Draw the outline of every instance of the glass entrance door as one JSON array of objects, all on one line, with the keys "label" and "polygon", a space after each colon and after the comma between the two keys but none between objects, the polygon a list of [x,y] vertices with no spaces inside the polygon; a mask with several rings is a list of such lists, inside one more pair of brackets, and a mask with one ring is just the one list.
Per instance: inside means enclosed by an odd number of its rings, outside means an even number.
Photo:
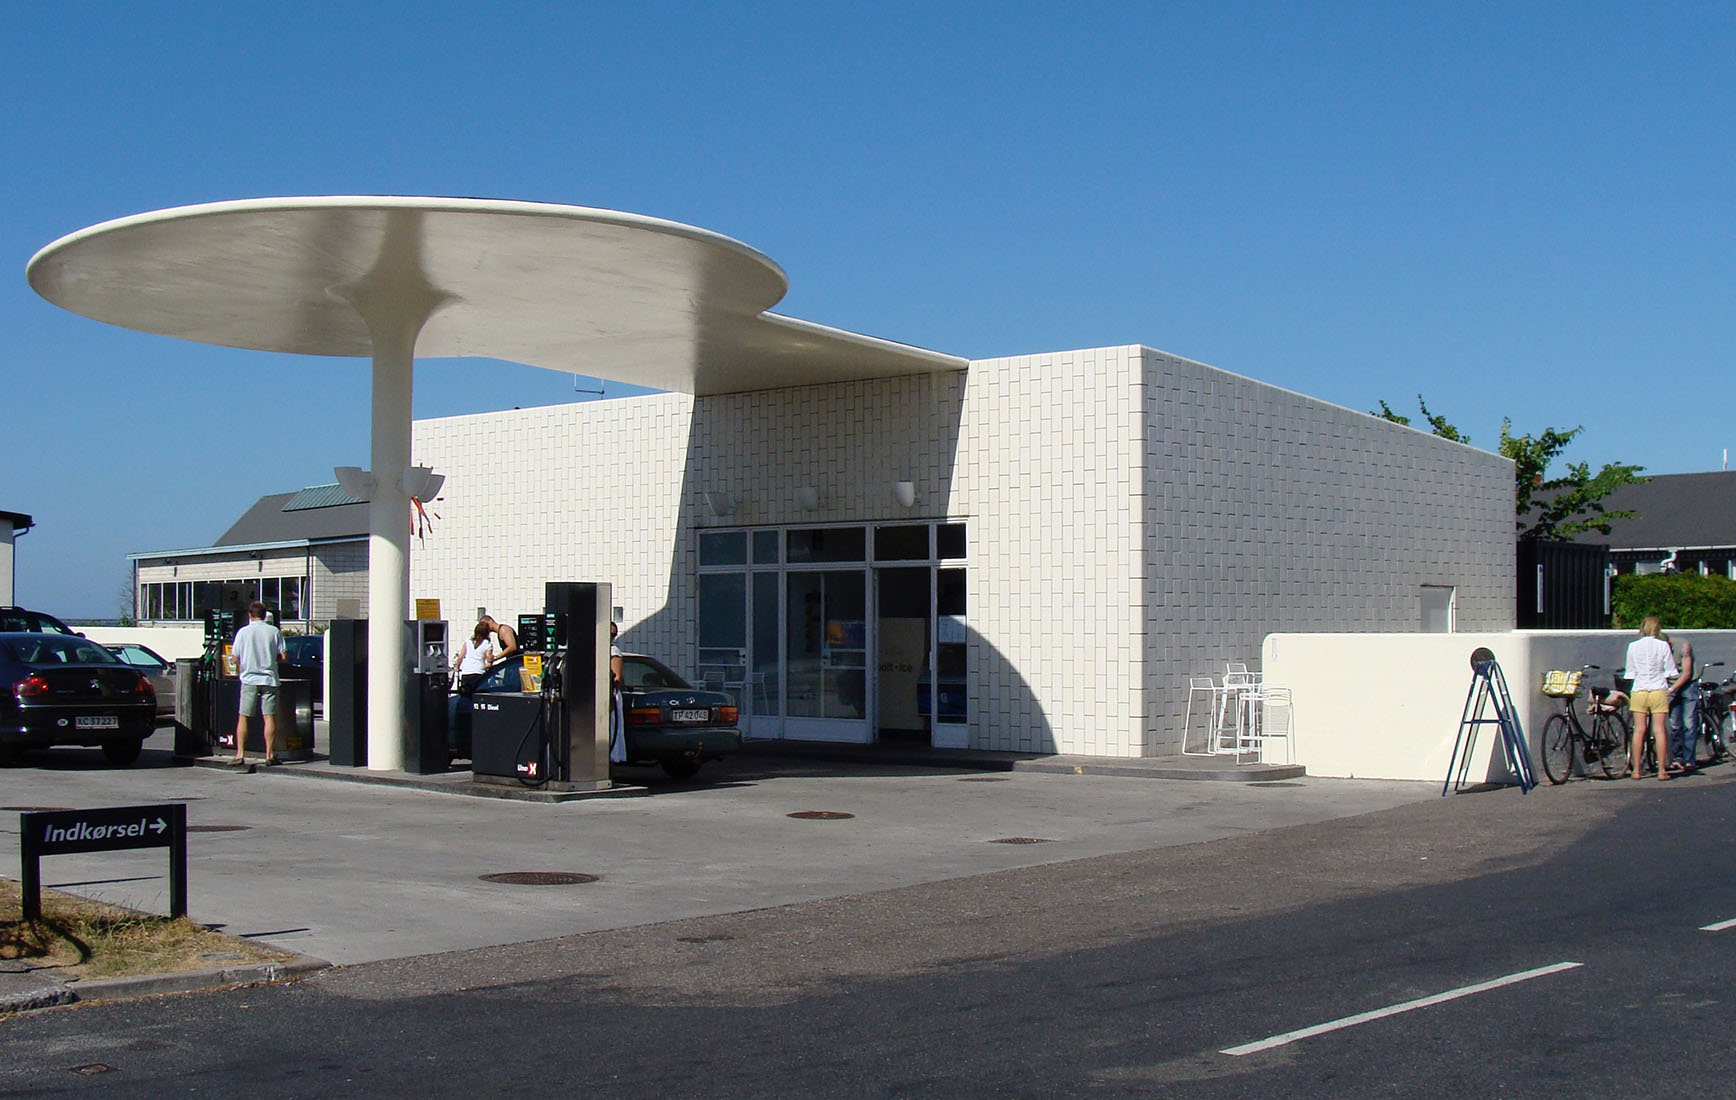
[{"label": "glass entrance door", "polygon": [[931,645],[930,567],[925,566],[882,568],[875,570],[877,614],[875,636],[875,723],[879,740],[931,742],[931,716],[923,695],[929,676]]},{"label": "glass entrance door", "polygon": [[867,628],[865,571],[858,569],[791,572],[786,574],[785,661],[786,688],[784,733],[787,737],[818,740],[869,741],[867,714]]}]

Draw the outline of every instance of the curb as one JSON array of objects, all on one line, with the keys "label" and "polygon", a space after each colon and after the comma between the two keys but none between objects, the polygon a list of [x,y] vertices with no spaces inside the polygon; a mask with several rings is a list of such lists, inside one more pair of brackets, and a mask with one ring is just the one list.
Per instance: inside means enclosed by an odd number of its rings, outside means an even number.
[{"label": "curb", "polygon": [[171,994],[180,994],[276,983],[297,980],[332,967],[329,962],[309,956],[299,956],[286,962],[272,962],[190,971],[67,981],[51,980],[36,988],[8,994],[0,992],[0,1015],[83,1002],[108,1002]]}]

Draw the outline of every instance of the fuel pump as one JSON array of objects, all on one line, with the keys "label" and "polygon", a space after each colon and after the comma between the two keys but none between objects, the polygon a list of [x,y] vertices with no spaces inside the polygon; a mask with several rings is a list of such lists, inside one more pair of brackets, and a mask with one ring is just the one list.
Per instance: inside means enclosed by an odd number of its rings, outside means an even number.
[{"label": "fuel pump", "polygon": [[448,623],[443,620],[411,620],[406,623],[406,685],[402,741],[405,751],[405,770],[414,774],[428,774],[446,771],[450,764],[449,734],[447,702],[449,680]]},{"label": "fuel pump", "polygon": [[518,617],[518,638],[528,669],[540,664],[541,672],[533,690],[512,694],[479,693],[472,697],[472,767],[480,782],[507,780],[561,790],[595,790],[608,788],[608,633],[609,585],[551,581],[546,585],[544,613]]}]

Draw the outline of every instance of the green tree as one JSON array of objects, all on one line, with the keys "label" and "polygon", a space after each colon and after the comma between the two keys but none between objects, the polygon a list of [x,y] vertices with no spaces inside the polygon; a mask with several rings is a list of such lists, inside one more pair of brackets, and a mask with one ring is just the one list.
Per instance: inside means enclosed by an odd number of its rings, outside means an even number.
[{"label": "green tree", "polygon": [[[1643,466],[1607,462],[1593,475],[1588,463],[1567,463],[1562,476],[1549,478],[1549,469],[1584,428],[1578,426],[1565,431],[1547,427],[1538,435],[1514,435],[1510,418],[1503,418],[1499,452],[1515,464],[1515,525],[1519,540],[1560,540],[1591,531],[1609,535],[1612,520],[1632,518],[1633,510],[1608,510],[1602,502],[1618,488],[1650,480],[1640,476]],[[1417,400],[1422,414],[1434,435],[1469,445],[1470,438],[1440,416],[1430,411],[1420,393]],[[1383,399],[1375,416],[1408,426],[1412,420],[1393,411]]]}]

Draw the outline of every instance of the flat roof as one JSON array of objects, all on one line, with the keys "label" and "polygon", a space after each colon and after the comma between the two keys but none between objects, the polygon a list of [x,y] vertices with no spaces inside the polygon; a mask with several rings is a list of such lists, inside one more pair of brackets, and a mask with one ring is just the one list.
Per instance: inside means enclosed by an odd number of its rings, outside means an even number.
[{"label": "flat roof", "polygon": [[349,287],[411,286],[441,302],[416,338],[417,357],[489,357],[664,390],[704,395],[966,368],[966,359],[766,312],[788,289],[783,269],[759,251],[715,232],[636,214],[565,205],[489,199],[382,196],[322,196],[251,199],[166,209],[108,221],[62,237],[39,251],[28,264],[28,281],[46,299],[72,312],[128,328],[223,346],[314,355],[369,357],[374,347],[360,314],[342,295]]}]

